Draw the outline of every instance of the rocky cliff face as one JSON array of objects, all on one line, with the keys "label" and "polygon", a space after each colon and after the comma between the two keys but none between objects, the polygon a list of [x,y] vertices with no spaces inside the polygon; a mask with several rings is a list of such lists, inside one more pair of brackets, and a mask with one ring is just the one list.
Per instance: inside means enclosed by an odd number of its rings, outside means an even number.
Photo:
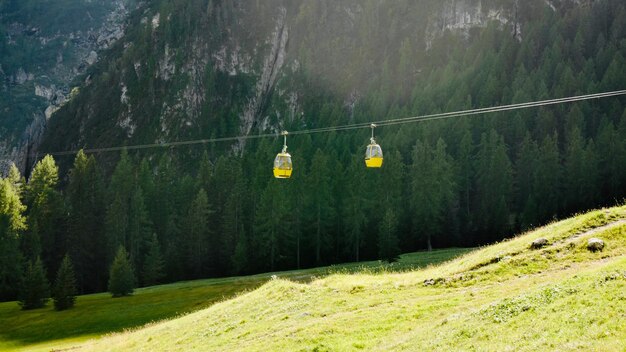
[{"label": "rocky cliff face", "polygon": [[[6,172],[11,163],[15,163],[22,172],[26,171],[33,160],[48,120],[57,109],[65,103],[70,95],[71,87],[81,83],[72,81],[99,60],[99,53],[107,49],[124,35],[126,17],[135,6],[134,1],[116,0],[109,2],[87,2],[76,0],[62,5],[38,1],[4,5],[0,9],[0,27],[4,49],[0,55],[0,80],[2,84],[0,91],[0,120],[2,124],[0,131],[0,174]],[[57,23],[46,18],[56,16]]]},{"label": "rocky cliff face", "polygon": [[[162,0],[145,7],[130,26],[133,30],[117,44],[120,55],[107,64],[112,67],[92,85],[76,107],[64,109],[52,118],[58,123],[51,133],[63,128],[74,129],[69,140],[59,141],[49,134],[47,148],[62,149],[137,143],[152,143],[201,137],[242,135],[281,130],[286,124],[310,127],[316,123],[304,117],[303,101],[311,94],[311,87],[322,87],[321,91],[342,97],[346,107],[354,107],[362,97],[382,89],[383,81],[401,84],[438,64],[429,56],[437,42],[441,42],[446,33],[466,41],[492,23],[500,31],[506,31],[519,42],[524,41],[524,25],[536,12],[555,11],[579,2],[571,0],[554,1],[480,0],[365,1],[349,0],[291,1],[273,0],[264,2],[195,0],[180,4],[173,1]],[[77,126],[64,126],[62,121],[78,111],[84,114]],[[398,73],[403,65],[413,72],[414,76],[401,78]],[[240,141],[231,147],[238,154],[245,150],[245,141]],[[104,95],[113,95],[106,103],[94,101]]]}]

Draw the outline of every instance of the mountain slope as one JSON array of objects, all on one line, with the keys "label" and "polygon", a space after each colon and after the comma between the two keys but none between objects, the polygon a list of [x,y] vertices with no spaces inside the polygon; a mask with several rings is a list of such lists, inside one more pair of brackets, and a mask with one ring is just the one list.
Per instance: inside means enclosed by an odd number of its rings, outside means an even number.
[{"label": "mountain slope", "polygon": [[[489,350],[573,350],[622,351],[626,346],[626,244],[626,206],[596,211],[559,222],[489,247],[475,251],[451,262],[421,270],[399,274],[335,275],[305,285],[277,279],[252,292],[178,319],[153,325],[137,331],[112,336],[83,346],[82,350],[97,351],[114,350],[177,351],[200,350]],[[594,253],[586,249],[587,240],[593,237],[604,239],[606,246],[603,251]],[[529,248],[531,242],[542,236],[550,243],[537,251]]]},{"label": "mountain slope", "polygon": [[25,170],[29,153],[35,152],[47,123],[53,112],[69,98],[71,89],[83,82],[72,82],[76,76],[85,72],[87,68],[98,60],[98,54],[109,47],[124,34],[126,16],[133,7],[135,0],[96,1],[72,0],[52,1],[26,0],[20,1],[0,0],[0,174],[5,174],[11,162],[15,162],[20,170]]},{"label": "mountain slope", "polygon": [[[185,139],[245,135],[291,128],[314,127],[365,119],[383,119],[388,113],[407,114],[426,113],[443,109],[464,109],[468,99],[471,106],[483,106],[516,100],[558,96],[578,92],[592,92],[582,79],[590,79],[588,72],[567,82],[576,86],[564,87],[556,83],[565,67],[556,68],[555,56],[575,51],[576,56],[565,64],[576,74],[593,54],[599,28],[606,26],[601,45],[610,48],[624,36],[617,13],[623,12],[623,7],[602,1],[592,7],[581,1],[435,1],[431,0],[388,2],[378,0],[360,1],[353,0],[308,2],[275,0],[262,2],[210,1],[196,0],[181,4],[167,0],[160,0],[135,13],[131,18],[127,35],[90,74],[95,78],[83,94],[57,114],[44,142],[44,151],[51,151],[128,144],[151,143]],[[520,96],[513,76],[522,65],[527,71],[520,75],[553,70],[555,75],[540,92],[523,87],[527,96]],[[597,79],[601,79],[614,52],[608,50],[609,61],[597,66]],[[506,50],[507,62],[495,65],[493,54]],[[244,142],[218,147],[222,150],[243,150]],[[551,48],[554,41],[569,48]],[[557,19],[563,22],[549,29]],[[519,48],[519,58],[512,57]]]}]

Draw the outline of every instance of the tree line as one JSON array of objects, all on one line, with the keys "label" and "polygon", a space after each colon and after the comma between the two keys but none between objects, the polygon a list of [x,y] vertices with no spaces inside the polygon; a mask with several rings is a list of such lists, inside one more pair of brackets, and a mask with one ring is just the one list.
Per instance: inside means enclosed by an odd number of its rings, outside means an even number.
[{"label": "tree line", "polygon": [[66,255],[73,263],[78,293],[105,291],[114,260],[121,249],[127,253],[135,282],[142,286],[182,280],[316,266],[341,262],[375,259],[394,260],[401,252],[452,246],[476,246],[500,240],[514,233],[581,210],[623,199],[626,188],[626,155],[626,113],[621,116],[618,127],[604,118],[595,138],[584,139],[576,126],[567,133],[561,149],[556,134],[549,134],[537,142],[528,132],[515,147],[508,146],[502,134],[493,129],[474,139],[469,127],[455,146],[449,146],[443,138],[418,140],[404,153],[395,147],[403,143],[403,128],[380,139],[386,155],[382,170],[366,170],[362,155],[350,150],[357,136],[333,134],[324,139],[324,149],[316,148],[313,137],[303,136],[293,146],[294,174],[290,180],[278,180],[271,177],[271,156],[277,147],[269,139],[260,142],[252,153],[211,158],[205,150],[191,173],[184,170],[170,151],[141,158],[123,150],[109,178],[94,155],[78,152],[63,184],[59,180],[59,169],[51,155],[37,162],[27,182],[14,167],[0,183],[0,208],[3,258],[0,280],[3,300],[16,298],[25,273],[40,260],[48,281],[53,283]]}]

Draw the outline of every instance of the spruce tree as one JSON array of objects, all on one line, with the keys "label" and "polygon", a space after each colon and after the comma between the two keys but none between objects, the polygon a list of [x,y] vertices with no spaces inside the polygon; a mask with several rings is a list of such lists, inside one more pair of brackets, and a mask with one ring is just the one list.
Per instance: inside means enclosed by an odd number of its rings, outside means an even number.
[{"label": "spruce tree", "polygon": [[327,157],[319,148],[314,155],[311,163],[311,167],[307,176],[307,180],[309,199],[309,209],[307,213],[309,216],[308,222],[314,231],[313,243],[315,252],[315,262],[319,265],[322,260],[322,250],[328,246],[330,240],[328,234],[330,226],[334,220],[335,213],[333,205],[334,201],[331,185],[331,171]]},{"label": "spruce tree", "polygon": [[58,176],[58,168],[54,160],[50,155],[46,155],[43,159],[36,164],[31,175],[26,188],[26,195],[29,223],[37,223],[39,236],[41,247],[41,258],[44,265],[49,271],[47,274],[50,278],[58,267],[62,259],[63,253],[67,252],[66,243],[65,218],[66,210],[64,200],[57,188],[59,179]]},{"label": "spruce tree", "polygon": [[107,263],[111,263],[116,254],[117,248],[121,245],[127,247],[129,239],[129,219],[131,203],[131,199],[135,192],[135,179],[131,160],[126,150],[123,150],[119,160],[111,177],[107,194],[109,207],[106,212],[105,226],[106,230],[107,256]]},{"label": "spruce tree", "polygon": [[144,286],[151,286],[160,283],[160,281],[164,276],[164,262],[158,238],[154,233],[152,237],[148,244],[147,252],[144,259],[143,272],[143,282]]},{"label": "spruce tree", "polygon": [[558,139],[556,134],[550,136],[546,136],[539,147],[539,152],[538,167],[534,184],[535,190],[534,194],[536,199],[540,218],[543,221],[557,217],[561,207],[561,188],[562,176],[559,151],[557,143]]},{"label": "spruce tree", "polygon": [[14,163],[11,163],[11,164],[7,178],[17,193],[20,197],[24,186],[26,183],[24,177],[22,176]]},{"label": "spruce tree", "polygon": [[289,212],[290,207],[288,203],[289,199],[286,196],[286,184],[280,180],[271,179],[264,191],[255,214],[254,229],[254,245],[258,250],[259,264],[272,271],[276,270],[285,254],[284,248],[288,247],[289,237],[290,233],[291,219]]},{"label": "spruce tree", "polygon": [[392,262],[396,261],[400,252],[397,233],[398,227],[398,219],[394,211],[390,208],[388,208],[380,224],[378,241],[379,255],[380,259]]},{"label": "spruce tree", "polygon": [[246,197],[246,186],[241,165],[237,160],[233,160],[233,164],[231,173],[233,186],[224,206],[224,213],[222,218],[221,231],[219,231],[222,235],[220,239],[219,248],[219,255],[218,257],[220,264],[219,268],[226,272],[232,271],[232,260],[236,246],[239,241],[239,237],[243,236],[244,228],[243,229],[244,219],[244,208]]},{"label": "spruce tree", "polygon": [[344,211],[345,215],[346,239],[345,243],[346,247],[346,251],[350,253],[354,261],[358,262],[361,258],[361,251],[365,244],[365,240],[363,232],[367,219],[365,206],[364,185],[366,173],[362,165],[363,161],[360,156],[352,158],[350,165],[347,170],[348,176],[348,183],[346,191],[345,207]]},{"label": "spruce tree", "polygon": [[477,216],[477,225],[481,235],[480,241],[492,241],[502,237],[510,229],[509,216],[513,182],[511,163],[507,153],[507,148],[502,137],[493,129],[489,134],[483,133],[477,158],[476,180]]},{"label": "spruce tree", "polygon": [[21,242],[20,247],[25,260],[30,260],[34,261],[41,256],[41,244],[39,232],[39,227],[35,216],[29,220],[28,228],[21,237]]},{"label": "spruce tree", "polygon": [[428,250],[432,250],[432,237],[442,234],[445,217],[453,198],[456,186],[451,158],[446,152],[446,143],[440,138],[434,150],[427,144],[418,142],[414,148],[413,155],[413,163],[411,167],[411,193],[412,197],[411,202],[413,209],[415,232],[425,239]]},{"label": "spruce tree", "polygon": [[0,179],[0,300],[14,300],[18,293],[16,282],[17,284],[22,276],[22,258],[19,250],[20,238],[26,228],[26,221],[24,215],[25,207],[22,203],[18,193],[9,179]]},{"label": "spruce tree", "polygon": [[147,244],[150,240],[152,231],[152,226],[145,205],[142,189],[138,186],[132,195],[129,209],[128,224],[128,239],[130,259],[131,259],[134,267],[140,269],[143,267],[143,260],[147,250],[146,251]]},{"label": "spruce tree", "polygon": [[23,310],[35,309],[44,307],[50,296],[50,290],[49,283],[46,277],[44,266],[40,258],[38,258],[34,261],[29,261],[22,281],[22,285],[20,295],[18,302]]},{"label": "spruce tree", "polygon": [[120,246],[114,259],[110,269],[108,290],[112,295],[114,297],[118,297],[130,295],[134,292],[135,282],[134,272],[126,251],[123,246]]},{"label": "spruce tree", "polygon": [[247,258],[249,257],[247,241],[245,234],[241,234],[237,239],[237,241],[232,259],[232,270],[234,274],[240,274],[245,273],[248,268],[249,259]]},{"label": "spruce tree", "polygon": [[129,214],[128,209],[128,204],[126,203],[123,195],[117,194],[108,208],[106,212],[105,224],[106,230],[106,241],[107,263],[112,263],[116,254],[116,248],[118,249],[126,244],[126,236],[128,232],[128,218]]},{"label": "spruce tree", "polygon": [[76,281],[73,266],[68,255],[66,255],[61,263],[61,265],[57,273],[52,295],[55,309],[59,311],[68,309],[74,306],[76,297]]},{"label": "spruce tree", "polygon": [[108,265],[106,265],[105,212],[105,197],[103,176],[93,155],[88,157],[80,150],[74,161],[73,167],[69,172],[69,182],[66,192],[69,203],[68,236],[68,250],[74,266],[79,292],[97,292],[105,289]]},{"label": "spruce tree", "polygon": [[457,162],[458,181],[459,191],[460,218],[462,229],[465,233],[471,231],[473,227],[472,223],[473,223],[470,198],[472,193],[473,183],[473,160],[474,152],[473,139],[470,132],[466,131],[461,140],[459,147]]},{"label": "spruce tree", "polygon": [[185,266],[186,278],[199,278],[204,273],[206,266],[208,253],[208,249],[211,232],[210,226],[208,221],[211,210],[209,207],[208,197],[204,189],[200,189],[192,203],[186,216],[184,222],[182,237],[184,241],[181,247],[185,249],[183,258]]}]

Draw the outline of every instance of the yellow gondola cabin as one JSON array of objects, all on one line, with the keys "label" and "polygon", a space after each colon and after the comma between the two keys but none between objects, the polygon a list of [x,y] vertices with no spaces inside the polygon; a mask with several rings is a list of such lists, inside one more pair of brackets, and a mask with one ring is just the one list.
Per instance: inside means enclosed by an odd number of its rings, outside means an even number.
[{"label": "yellow gondola cabin", "polygon": [[291,156],[287,151],[286,137],[289,132],[285,131],[281,134],[284,136],[284,145],[282,151],[278,154],[274,160],[273,173],[275,178],[283,179],[290,178],[292,174],[293,168]]},{"label": "yellow gondola cabin", "polygon": [[374,135],[374,128],[377,126],[374,124],[371,125],[372,131],[372,136],[370,140],[370,144],[367,147],[365,155],[365,163],[368,168],[380,168],[383,163],[383,155],[382,148],[375,142]]}]

